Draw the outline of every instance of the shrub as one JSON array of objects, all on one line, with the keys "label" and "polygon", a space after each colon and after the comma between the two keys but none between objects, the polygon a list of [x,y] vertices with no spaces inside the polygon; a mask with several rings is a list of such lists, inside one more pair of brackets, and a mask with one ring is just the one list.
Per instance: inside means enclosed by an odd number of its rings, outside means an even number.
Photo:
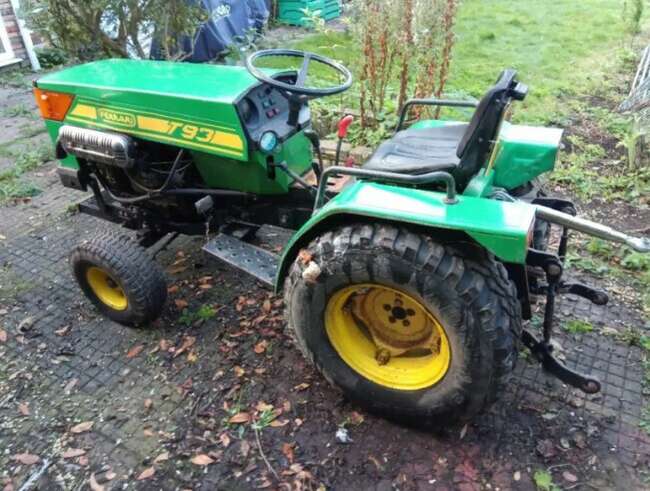
[{"label": "shrub", "polygon": [[43,48],[36,48],[36,54],[41,67],[46,68],[44,69],[55,67],[67,63],[68,59],[66,52],[61,49],[57,48],[49,47]]},{"label": "shrub", "polygon": [[184,0],[25,0],[22,9],[25,14],[29,27],[48,40],[53,47],[63,50],[70,56],[84,60],[102,57],[131,57],[148,58],[147,43],[154,34],[159,39],[164,52],[173,58],[179,51],[176,47],[176,40],[183,34],[193,34],[206,15],[199,7],[189,4]]},{"label": "shrub", "polygon": [[361,124],[364,129],[376,126],[376,122],[385,119],[388,113],[396,113],[409,96],[424,97],[440,97],[447,81],[455,38],[453,30],[459,0],[356,0],[353,11],[354,19],[352,23],[357,45],[361,48],[361,58],[359,79],[361,91],[360,104]]}]

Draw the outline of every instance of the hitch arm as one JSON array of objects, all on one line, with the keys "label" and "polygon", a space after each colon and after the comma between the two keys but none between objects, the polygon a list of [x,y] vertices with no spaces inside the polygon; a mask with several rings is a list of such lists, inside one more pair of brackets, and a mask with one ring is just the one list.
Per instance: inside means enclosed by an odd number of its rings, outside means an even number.
[{"label": "hitch arm", "polygon": [[636,251],[644,253],[650,252],[650,238],[644,238],[634,237],[604,225],[564,213],[544,206],[536,205],[536,217],[541,219],[556,224],[596,237],[613,242],[622,243],[627,245]]}]

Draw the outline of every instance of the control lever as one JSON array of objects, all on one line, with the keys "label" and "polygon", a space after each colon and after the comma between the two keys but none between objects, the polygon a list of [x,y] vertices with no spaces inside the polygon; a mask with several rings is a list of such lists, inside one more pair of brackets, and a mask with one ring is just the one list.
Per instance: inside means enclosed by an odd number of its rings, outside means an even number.
[{"label": "control lever", "polygon": [[338,166],[340,162],[340,156],[343,142],[347,135],[350,126],[354,120],[354,117],[351,115],[346,115],[339,121],[338,126],[338,132],[337,134],[338,138],[335,161],[335,166]]},{"label": "control lever", "polygon": [[324,167],[321,150],[320,139],[317,133],[314,130],[308,129],[303,131],[303,133],[309,140],[317,155],[318,165],[312,164],[315,173],[318,180],[322,174]]}]

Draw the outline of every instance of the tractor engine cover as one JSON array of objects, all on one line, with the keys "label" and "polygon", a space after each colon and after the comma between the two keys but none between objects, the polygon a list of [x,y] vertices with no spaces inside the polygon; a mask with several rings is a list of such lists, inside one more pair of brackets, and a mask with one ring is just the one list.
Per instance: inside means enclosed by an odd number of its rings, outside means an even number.
[{"label": "tractor engine cover", "polygon": [[82,128],[69,125],[64,125],[59,131],[56,149],[57,153],[57,158],[61,159],[68,155],[73,155],[80,159],[119,167],[125,169],[134,167],[135,161],[135,144],[132,138],[125,135]]}]

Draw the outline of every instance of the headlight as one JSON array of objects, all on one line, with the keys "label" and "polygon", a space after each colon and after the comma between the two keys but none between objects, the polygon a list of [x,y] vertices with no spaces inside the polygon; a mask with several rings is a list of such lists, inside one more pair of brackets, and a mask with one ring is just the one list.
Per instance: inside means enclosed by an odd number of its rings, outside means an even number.
[{"label": "headlight", "polygon": [[266,153],[271,153],[277,148],[278,144],[278,137],[276,133],[272,131],[267,131],[262,134],[259,140],[259,145],[261,150]]}]

